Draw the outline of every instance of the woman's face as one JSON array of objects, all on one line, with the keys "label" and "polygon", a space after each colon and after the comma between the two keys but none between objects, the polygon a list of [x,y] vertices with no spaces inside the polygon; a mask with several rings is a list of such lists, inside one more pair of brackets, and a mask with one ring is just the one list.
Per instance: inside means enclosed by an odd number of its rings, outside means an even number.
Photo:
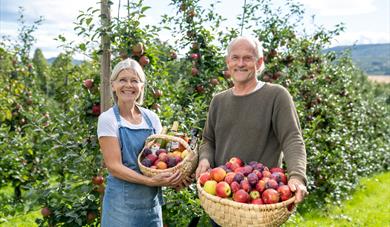
[{"label": "woman's face", "polygon": [[138,98],[139,97],[141,92],[144,88],[144,84],[140,79],[133,71],[133,70],[126,69],[124,70],[123,70],[119,73],[117,78],[112,83],[112,89],[115,93],[118,99],[118,102],[130,102],[134,103]]}]

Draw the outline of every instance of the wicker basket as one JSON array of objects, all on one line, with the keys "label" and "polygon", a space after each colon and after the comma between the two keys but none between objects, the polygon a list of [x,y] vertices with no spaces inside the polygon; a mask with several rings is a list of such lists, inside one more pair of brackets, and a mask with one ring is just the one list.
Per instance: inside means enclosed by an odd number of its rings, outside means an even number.
[{"label": "wicker basket", "polygon": [[184,179],[194,173],[197,166],[198,159],[198,155],[196,149],[192,150],[186,141],[181,138],[173,136],[162,134],[155,134],[148,137],[145,143],[144,149],[155,140],[161,138],[168,141],[173,141],[178,142],[184,146],[189,153],[182,161],[175,166],[167,169],[155,169],[149,168],[141,164],[141,161],[143,150],[140,153],[138,157],[138,164],[141,172],[145,175],[150,177],[167,172],[174,173],[179,170],[182,174],[181,179]]},{"label": "wicker basket", "polygon": [[218,197],[205,192],[198,181],[197,184],[198,193],[201,204],[207,214],[218,224],[222,226],[248,226],[279,226],[284,223],[295,210],[295,205],[290,211],[286,208],[295,201],[295,196],[289,199],[280,203],[259,205],[257,204],[248,204],[236,202],[235,201]]}]

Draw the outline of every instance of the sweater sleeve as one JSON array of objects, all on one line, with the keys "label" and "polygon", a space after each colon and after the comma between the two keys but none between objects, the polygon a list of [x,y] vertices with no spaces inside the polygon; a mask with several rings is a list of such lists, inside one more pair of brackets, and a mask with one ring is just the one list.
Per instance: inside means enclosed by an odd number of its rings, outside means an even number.
[{"label": "sweater sleeve", "polygon": [[207,159],[212,167],[213,165],[214,167],[215,159],[214,161],[215,147],[215,129],[214,131],[215,123],[215,114],[213,114],[215,111],[215,100],[213,99],[210,104],[209,110],[202,136],[202,142],[199,148],[199,161],[203,159]]},{"label": "sweater sleeve", "polygon": [[307,184],[306,169],[307,161],[306,156],[306,152],[304,142],[301,131],[300,124],[296,109],[292,98],[288,91],[284,88],[282,86],[280,91],[277,96],[274,104],[273,126],[282,148],[284,156],[285,161],[287,166],[287,170],[290,178],[296,178]]}]

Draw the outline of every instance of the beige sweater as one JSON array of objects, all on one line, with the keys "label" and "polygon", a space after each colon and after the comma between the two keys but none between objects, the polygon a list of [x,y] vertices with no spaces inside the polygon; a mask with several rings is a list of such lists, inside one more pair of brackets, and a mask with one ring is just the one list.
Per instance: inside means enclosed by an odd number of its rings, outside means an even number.
[{"label": "beige sweater", "polygon": [[203,141],[200,147],[200,160],[204,159],[208,159],[212,167],[225,164],[231,157],[235,156],[239,157],[245,162],[256,161],[260,162],[269,167],[281,166],[283,155],[287,166],[287,170],[290,178],[297,178],[306,183],[306,153],[304,143],[296,110],[291,96],[287,90],[279,85],[266,83],[262,88],[254,92],[244,96],[235,96],[231,88],[216,95],[211,102],[207,119],[203,133]]}]

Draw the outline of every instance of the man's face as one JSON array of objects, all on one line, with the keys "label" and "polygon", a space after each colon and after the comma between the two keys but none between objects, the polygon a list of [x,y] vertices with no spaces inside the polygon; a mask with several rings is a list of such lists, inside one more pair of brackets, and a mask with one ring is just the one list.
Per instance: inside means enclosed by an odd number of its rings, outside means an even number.
[{"label": "man's face", "polygon": [[240,40],[232,46],[229,56],[227,56],[226,61],[228,69],[235,83],[245,83],[252,80],[256,80],[256,73],[257,71],[263,63],[263,58],[256,59],[254,47],[246,40]]}]

